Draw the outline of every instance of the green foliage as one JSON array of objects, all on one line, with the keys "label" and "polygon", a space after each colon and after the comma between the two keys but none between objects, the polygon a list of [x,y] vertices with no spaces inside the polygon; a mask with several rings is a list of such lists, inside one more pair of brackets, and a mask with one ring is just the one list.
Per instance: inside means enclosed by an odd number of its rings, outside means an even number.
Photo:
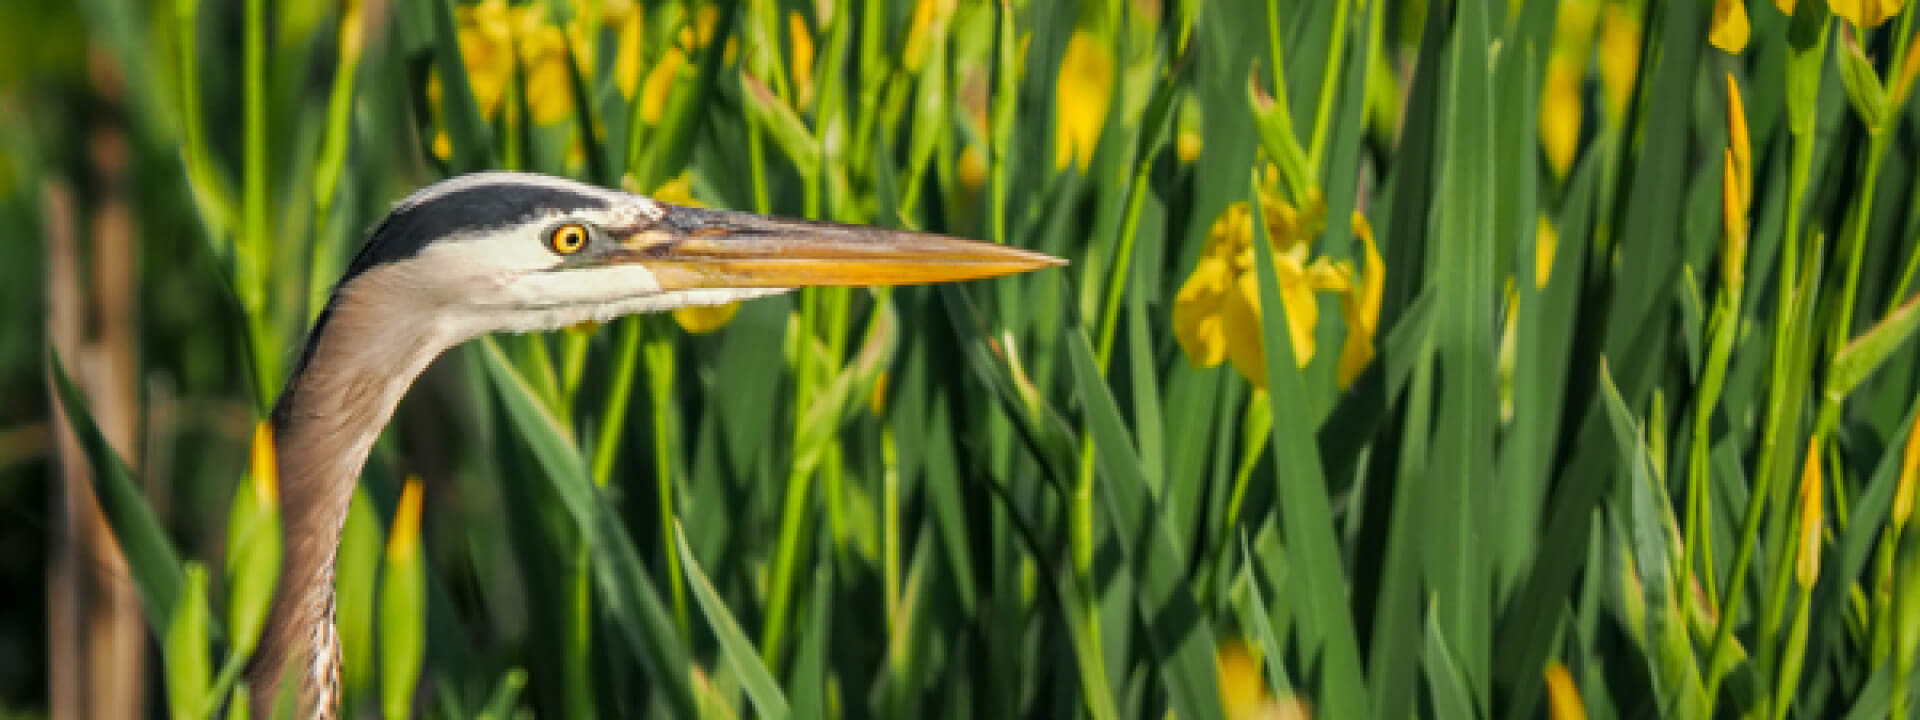
[{"label": "green foliage", "polygon": [[[392,717],[1245,717],[1307,703],[1319,717],[1528,717],[1569,712],[1569,697],[1593,717],[1911,717],[1920,628],[1920,537],[1907,527],[1920,459],[1915,441],[1920,205],[1913,85],[1915,2],[1878,27],[1858,27],[1817,0],[1748,3],[1752,39],[1735,53],[1709,44],[1720,3],[1629,0],[930,2],[503,0],[325,4],[291,13],[263,0],[91,0],[57,23],[124,76],[144,222],[142,376],[173,379],[200,414],[146,407],[147,441],[117,457],[61,356],[44,352],[57,423],[71,429],[160,649],[167,707],[175,716],[258,715],[238,680],[278,577],[281,519],[248,476],[242,423],[269,407],[334,279],[394,197],[446,175],[491,168],[543,171],[684,202],[978,237],[1067,257],[1069,267],[943,288],[815,289],[745,304],[727,321],[676,315],[468,344],[420,379],[368,466],[350,509],[336,577],[346,710]],[[77,132],[56,149],[2,144],[4,216],[32,214],[22,189],[85,173]],[[16,111],[12,78],[0,78],[0,130],[62,126],[74,102]],[[68,55],[41,49],[40,84],[82,83]],[[1728,91],[1742,96],[1748,124],[1729,128]],[[7,302],[7,328],[42,325]],[[1549,699],[1547,667],[1572,680]]]}]

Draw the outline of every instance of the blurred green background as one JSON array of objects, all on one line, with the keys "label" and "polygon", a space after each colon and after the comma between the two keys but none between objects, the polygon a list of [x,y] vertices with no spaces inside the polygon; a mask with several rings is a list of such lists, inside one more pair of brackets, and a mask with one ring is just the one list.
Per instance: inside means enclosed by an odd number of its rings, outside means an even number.
[{"label": "blurred green background", "polygon": [[902,0],[530,0],[524,1],[4,0],[0,19],[0,511],[0,717],[230,716],[277,554],[273,474],[249,458],[256,432],[334,279],[390,203],[437,178],[494,167],[553,173],[680,202],[941,232],[1034,248],[1072,260],[1067,268],[940,288],[819,291],[539,335],[490,337],[450,352],[418,381],[368,464],[342,546],[338,583],[346,710],[351,716],[1066,717],[1910,717],[1920,630],[1920,534],[1906,535],[1920,465],[1913,275],[1920,256],[1913,9],[1902,0]]}]

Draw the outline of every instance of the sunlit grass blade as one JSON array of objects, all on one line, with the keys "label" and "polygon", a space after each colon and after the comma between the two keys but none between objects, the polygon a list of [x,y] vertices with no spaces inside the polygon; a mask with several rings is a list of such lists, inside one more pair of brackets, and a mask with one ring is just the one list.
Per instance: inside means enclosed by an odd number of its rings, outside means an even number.
[{"label": "sunlit grass blade", "polygon": [[[1272,448],[1278,495],[1287,499],[1279,508],[1290,567],[1296,570],[1304,596],[1296,601],[1300,624],[1310,629],[1306,646],[1309,656],[1317,652],[1322,666],[1320,689],[1321,707],[1333,715],[1365,715],[1367,700],[1355,629],[1347,598],[1347,583],[1312,421],[1294,410],[1307,404],[1304,378],[1293,362],[1294,354],[1285,312],[1267,311],[1262,317],[1267,379],[1272,399]],[[1253,242],[1261,308],[1283,309],[1273,249],[1264,222],[1254,222]],[[1248,187],[1250,204],[1258,208],[1261,201],[1257,175]]]},{"label": "sunlit grass blade", "polygon": [[1140,594],[1135,599],[1138,618],[1143,623],[1176,712],[1183,718],[1221,718],[1213,661],[1214,639],[1211,625],[1186,586],[1185,548],[1170,535],[1126,434],[1124,423],[1095,363],[1092,349],[1082,332],[1070,331],[1067,350],[1105,482],[1096,483],[1096,491],[1103,496],[1114,534],[1134,569]]},{"label": "sunlit grass blade", "polygon": [[590,550],[593,572],[607,614],[619,627],[632,652],[646,665],[664,692],[668,705],[682,715],[693,716],[698,705],[690,685],[691,661],[673,623],[671,613],[654,586],[631,541],[606,501],[594,493],[585,462],[559,424],[543,407],[532,389],[510,364],[497,344],[489,338],[482,340],[480,356],[507,410],[507,415],[542,467],[542,476],[550,483],[578,527]]},{"label": "sunlit grass blade", "polygon": [[732,669],[740,676],[747,694],[762,717],[780,720],[791,716],[791,710],[786,697],[754,647],[700,567],[682,528],[676,526],[677,549],[693,595],[721,647],[721,655]]}]

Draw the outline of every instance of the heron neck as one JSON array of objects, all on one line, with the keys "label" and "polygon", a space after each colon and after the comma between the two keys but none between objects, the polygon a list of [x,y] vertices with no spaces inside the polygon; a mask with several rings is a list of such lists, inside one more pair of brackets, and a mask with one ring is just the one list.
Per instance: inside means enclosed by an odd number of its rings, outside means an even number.
[{"label": "heron neck", "polygon": [[448,344],[430,327],[409,326],[404,314],[390,311],[406,305],[380,301],[376,286],[355,285],[340,289],[316,323],[304,353],[271,415],[277,444],[284,548],[281,577],[260,645],[248,673],[250,686],[270,697],[280,679],[292,677],[299,681],[302,701],[324,713],[338,702],[339,647],[334,629],[334,567],[343,526],[357,481],[372,447],[412,382]]}]

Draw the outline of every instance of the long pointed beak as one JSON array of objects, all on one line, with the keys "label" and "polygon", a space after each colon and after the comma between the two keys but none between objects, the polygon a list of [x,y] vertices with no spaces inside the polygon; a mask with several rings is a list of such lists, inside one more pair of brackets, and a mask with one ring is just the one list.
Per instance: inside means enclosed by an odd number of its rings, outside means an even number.
[{"label": "long pointed beak", "polygon": [[865,287],[922,284],[989,278],[1066,264],[1064,260],[1028,250],[946,236],[831,223],[774,218],[742,212],[688,208],[666,205],[667,215],[652,227],[622,239],[626,258],[645,264],[665,290],[725,288],[795,288],[821,286]]}]

